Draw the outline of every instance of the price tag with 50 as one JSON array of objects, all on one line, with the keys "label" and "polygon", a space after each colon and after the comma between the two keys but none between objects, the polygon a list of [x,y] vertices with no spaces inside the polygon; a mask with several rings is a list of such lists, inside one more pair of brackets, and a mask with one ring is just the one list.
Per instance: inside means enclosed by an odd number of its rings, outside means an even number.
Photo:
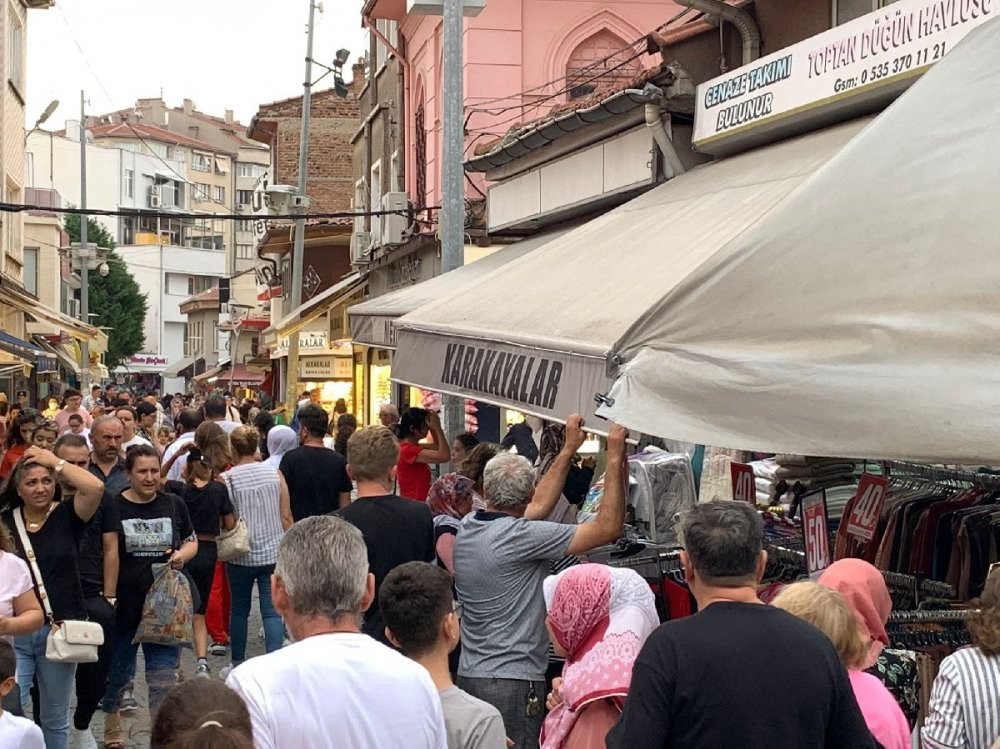
[{"label": "price tag with 50", "polygon": [[803,496],[801,500],[803,528],[807,569],[808,574],[817,573],[830,565],[832,561],[830,553],[825,490],[821,490]]}]

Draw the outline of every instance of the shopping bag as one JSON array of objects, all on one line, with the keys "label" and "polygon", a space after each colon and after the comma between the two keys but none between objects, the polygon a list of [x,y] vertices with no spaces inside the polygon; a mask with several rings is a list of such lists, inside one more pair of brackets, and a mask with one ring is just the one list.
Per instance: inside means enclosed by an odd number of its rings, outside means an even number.
[{"label": "shopping bag", "polygon": [[185,575],[166,564],[159,569],[154,568],[154,579],[145,600],[141,621],[133,639],[133,644],[145,642],[166,645],[185,645],[191,643],[193,637],[192,620],[193,610],[190,583]]}]

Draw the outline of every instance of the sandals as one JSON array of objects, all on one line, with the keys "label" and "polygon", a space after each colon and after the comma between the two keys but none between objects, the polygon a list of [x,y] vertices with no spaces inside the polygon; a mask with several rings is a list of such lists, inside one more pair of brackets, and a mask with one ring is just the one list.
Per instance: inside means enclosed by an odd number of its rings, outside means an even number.
[{"label": "sandals", "polygon": [[104,749],[125,749],[125,734],[122,725],[121,716],[119,712],[105,714],[104,742]]}]

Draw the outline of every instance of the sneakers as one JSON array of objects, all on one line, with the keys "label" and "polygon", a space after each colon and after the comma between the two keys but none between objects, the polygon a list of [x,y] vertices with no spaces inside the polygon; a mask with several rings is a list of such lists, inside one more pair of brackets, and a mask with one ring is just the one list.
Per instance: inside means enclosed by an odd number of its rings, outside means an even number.
[{"label": "sneakers", "polygon": [[224,656],[227,652],[227,645],[223,643],[212,641],[208,649],[209,654],[215,656]]},{"label": "sneakers", "polygon": [[69,740],[67,745],[68,749],[98,749],[98,745],[94,737],[89,728],[81,730],[73,727],[70,732]]},{"label": "sneakers", "polygon": [[123,691],[120,707],[120,712],[123,714],[128,714],[136,711],[139,707],[137,700],[134,697],[132,689],[127,689]]},{"label": "sneakers", "polygon": [[195,674],[196,678],[210,678],[210,669],[207,662],[203,661],[199,661],[197,667]]},{"label": "sneakers", "polygon": [[220,669],[219,674],[220,679],[224,681],[228,678],[229,675],[235,667],[231,662],[230,664]]}]

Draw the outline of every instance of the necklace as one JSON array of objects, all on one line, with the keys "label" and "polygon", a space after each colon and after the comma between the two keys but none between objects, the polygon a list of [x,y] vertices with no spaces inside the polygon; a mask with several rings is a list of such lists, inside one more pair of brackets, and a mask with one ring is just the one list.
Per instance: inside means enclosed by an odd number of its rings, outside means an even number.
[{"label": "necklace", "polygon": [[46,511],[44,516],[37,522],[31,522],[28,518],[27,514],[22,508],[22,514],[27,522],[27,526],[29,530],[36,530],[40,528],[54,508],[54,503],[50,503],[50,504]]}]

